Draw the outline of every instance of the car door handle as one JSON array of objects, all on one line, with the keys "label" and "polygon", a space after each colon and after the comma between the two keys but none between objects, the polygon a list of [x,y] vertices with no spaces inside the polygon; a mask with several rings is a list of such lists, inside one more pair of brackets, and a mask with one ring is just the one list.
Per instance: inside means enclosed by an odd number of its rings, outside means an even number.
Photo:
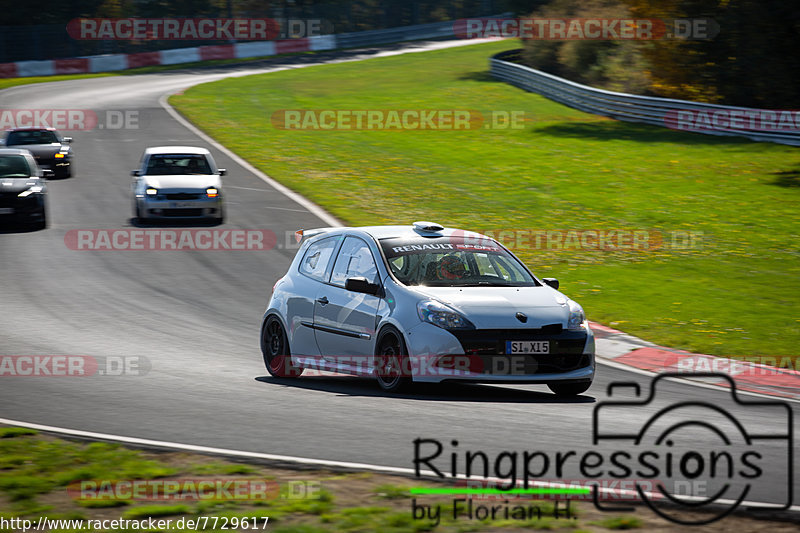
[{"label": "car door handle", "polygon": [[326,305],[330,302],[329,301],[326,296],[325,298],[324,295],[322,298],[318,298],[316,301],[322,305]]}]

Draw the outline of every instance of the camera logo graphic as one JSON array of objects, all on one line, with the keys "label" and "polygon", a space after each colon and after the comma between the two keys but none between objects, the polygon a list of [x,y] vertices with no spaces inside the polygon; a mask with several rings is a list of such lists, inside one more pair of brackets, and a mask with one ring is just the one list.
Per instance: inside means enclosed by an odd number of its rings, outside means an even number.
[{"label": "camera logo graphic", "polygon": [[[620,475],[629,478],[658,480],[651,492],[638,481],[635,485],[640,499],[658,515],[672,522],[684,525],[704,525],[726,517],[744,502],[762,502],[757,507],[779,511],[788,509],[793,504],[793,413],[789,403],[775,400],[743,401],[737,393],[734,380],[725,374],[709,373],[692,374],[693,378],[726,379],[731,390],[722,389],[704,396],[713,400],[695,400],[685,393],[685,385],[679,389],[668,378],[686,377],[685,373],[662,373],[653,378],[648,397],[643,398],[638,383],[614,382],[608,385],[607,395],[612,398],[614,389],[632,386],[636,399],[602,401],[596,406],[593,415],[593,437],[595,446],[614,446],[613,461],[619,468]],[[595,490],[594,502],[599,510],[616,512],[633,510],[602,504]]]}]

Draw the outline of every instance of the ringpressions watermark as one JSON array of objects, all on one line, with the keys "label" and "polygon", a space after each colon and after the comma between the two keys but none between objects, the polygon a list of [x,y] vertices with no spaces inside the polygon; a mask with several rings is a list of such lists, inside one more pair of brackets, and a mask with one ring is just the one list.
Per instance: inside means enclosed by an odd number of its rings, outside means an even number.
[{"label": "ringpressions watermark", "polygon": [[[416,438],[413,442],[413,464],[417,478],[425,472],[463,486],[465,479],[495,483],[500,496],[561,480],[566,483],[577,475],[583,480],[581,491],[591,485],[592,502],[602,511],[625,512],[633,509],[603,497],[604,493],[628,494],[666,520],[683,525],[703,525],[730,515],[748,497],[760,491],[776,501],[773,510],[786,510],[792,505],[793,469],[793,413],[790,403],[774,400],[743,401],[737,394],[735,381],[725,374],[695,373],[694,377],[726,380],[730,387],[730,398],[712,402],[685,397],[666,405],[650,406],[667,379],[687,375],[683,373],[663,373],[653,378],[648,396],[642,397],[641,388],[637,382],[612,382],[608,388],[609,399],[598,403],[594,409],[591,446],[584,450],[566,448],[555,451],[537,449],[490,451],[468,448],[456,439]],[[482,519],[530,519],[535,511],[510,501],[501,503],[494,512],[490,505]],[[441,505],[414,500],[411,514],[416,519],[435,520],[442,513]],[[453,517],[469,516],[467,499],[457,498],[452,503]],[[772,421],[769,430],[754,424],[753,420],[765,419]],[[609,480],[625,481],[625,488],[607,486]]]}]

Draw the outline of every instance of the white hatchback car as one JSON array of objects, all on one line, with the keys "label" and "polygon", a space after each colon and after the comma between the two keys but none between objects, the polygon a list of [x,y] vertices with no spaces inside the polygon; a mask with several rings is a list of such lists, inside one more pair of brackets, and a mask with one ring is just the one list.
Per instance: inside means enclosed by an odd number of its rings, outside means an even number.
[{"label": "white hatchback car", "polygon": [[310,369],[376,377],[382,388],[394,392],[413,382],[463,381],[497,383],[542,383],[559,395],[579,395],[589,388],[595,375],[595,342],[581,306],[558,291],[558,280],[534,276],[519,259],[498,242],[480,234],[447,228],[431,222],[418,222],[411,226],[392,226],[328,228],[297,232],[306,237],[288,271],[275,285],[261,325],[261,348],[267,370],[275,377],[295,377]]},{"label": "white hatchback car", "polygon": [[218,223],[223,223],[224,213],[221,177],[227,170],[218,168],[209,150],[204,148],[184,146],[147,147],[141,158],[140,168],[130,172],[134,177],[132,188],[134,196],[134,215],[138,222],[175,218],[188,219],[211,219]]}]

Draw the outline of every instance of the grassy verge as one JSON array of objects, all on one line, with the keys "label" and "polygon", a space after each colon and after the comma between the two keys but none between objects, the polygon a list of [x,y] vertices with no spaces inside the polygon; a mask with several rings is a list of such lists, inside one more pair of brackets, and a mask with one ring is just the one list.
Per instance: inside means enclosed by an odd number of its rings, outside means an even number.
[{"label": "grassy verge", "polygon": [[[318,470],[292,470],[255,464],[235,463],[207,456],[177,452],[144,452],[106,443],[79,443],[41,435],[33,431],[0,427],[0,518],[7,520],[15,518],[38,522],[39,517],[67,520],[92,520],[57,531],[96,531],[90,527],[101,520],[140,520],[154,518],[198,522],[198,530],[252,531],[254,521],[262,531],[264,518],[268,517],[266,530],[276,532],[324,533],[343,532],[347,533],[368,532],[411,533],[426,531],[446,533],[548,530],[601,532],[617,529],[639,529],[649,531],[672,531],[674,527],[643,508],[633,516],[617,516],[596,510],[591,504],[571,502],[571,518],[563,518],[563,501],[560,518],[554,518],[554,503],[530,501],[524,503],[537,511],[523,517],[480,520],[463,516],[452,518],[452,499],[423,496],[413,501],[407,490],[411,487],[432,485],[412,479],[367,473],[340,473]],[[190,490],[164,491],[172,496],[161,501],[145,501],[141,499],[109,500],[86,498],[93,493],[68,488],[75,482],[110,480],[117,484],[132,480],[157,480],[164,483],[209,480],[236,483],[252,480],[274,483],[277,490],[267,492],[268,497],[245,499],[224,498],[215,500],[192,498]],[[783,531],[784,524],[737,517],[737,532],[750,533],[769,527],[771,531]],[[440,523],[412,515],[412,507],[415,502],[429,506],[442,505]],[[725,522],[697,529],[701,531],[725,531]],[[502,502],[479,502],[474,505],[495,505]],[[245,494],[231,487],[229,494]]]},{"label": "grassy verge", "polygon": [[[794,235],[800,221],[800,152],[791,147],[679,132],[661,128],[618,122],[577,111],[488,78],[487,57],[514,44],[500,42],[230,79],[192,88],[171,100],[184,115],[259,168],[354,225],[434,220],[456,227],[491,232],[511,229],[509,244],[539,275],[560,277],[564,291],[582,303],[590,318],[661,344],[716,355],[795,355],[800,336],[800,320],[795,311],[800,303],[800,247]],[[525,112],[523,129],[475,129],[467,131],[296,131],[276,128],[271,122],[273,112],[288,109],[455,109]],[[567,241],[537,243],[525,230],[645,230],[665,244],[650,250],[600,250],[577,247]]]},{"label": "grassy verge", "polygon": [[92,74],[79,74],[67,75],[45,76],[26,77],[16,78],[8,78],[0,79],[0,90],[16,86],[32,84],[65,81],[77,79],[83,79],[103,77],[118,75],[115,73],[94,73]]}]

